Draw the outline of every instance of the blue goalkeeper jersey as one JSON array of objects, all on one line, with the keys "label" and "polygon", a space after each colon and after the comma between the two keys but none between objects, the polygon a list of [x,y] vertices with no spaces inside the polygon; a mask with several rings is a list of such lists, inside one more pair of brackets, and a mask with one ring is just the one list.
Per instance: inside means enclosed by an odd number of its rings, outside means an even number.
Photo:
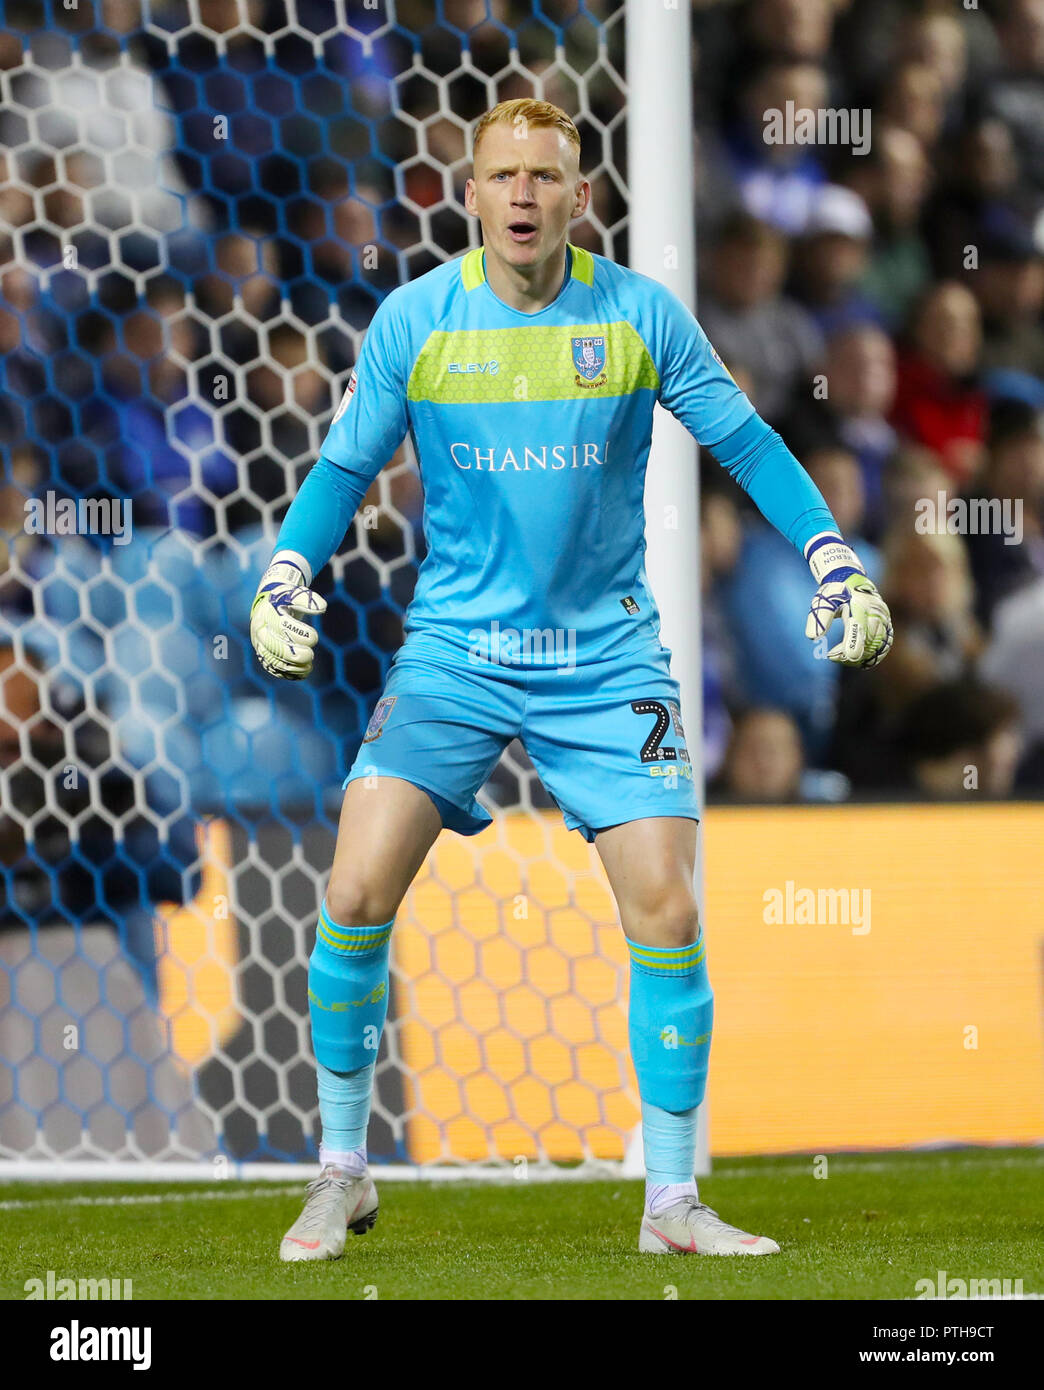
[{"label": "blue goalkeeper jersey", "polygon": [[285,518],[276,548],[302,554],[315,574],[336,550],[368,486],[409,433],[414,441],[424,492],[423,525],[427,548],[405,622],[406,635],[431,633],[476,656],[556,665],[565,633],[576,663],[599,661],[659,640],[659,614],[645,576],[644,482],[657,400],[722,459],[777,527],[802,549],[814,534],[838,530],[817,489],[732,379],[692,314],[661,284],[592,253],[569,245],[565,281],[553,302],[537,313],[522,313],[499,300],[486,280],[482,247],[392,292],[377,309],[316,463]]}]

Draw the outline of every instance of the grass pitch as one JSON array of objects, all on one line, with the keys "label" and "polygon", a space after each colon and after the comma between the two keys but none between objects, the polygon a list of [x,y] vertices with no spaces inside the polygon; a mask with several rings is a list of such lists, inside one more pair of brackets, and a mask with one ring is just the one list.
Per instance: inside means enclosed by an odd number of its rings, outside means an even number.
[{"label": "grass pitch", "polygon": [[812,1158],[718,1160],[700,1195],[727,1220],[779,1240],[780,1255],[748,1259],[641,1255],[636,1251],[643,1185],[635,1181],[383,1183],[379,1223],[366,1237],[349,1237],[345,1256],[338,1262],[284,1265],[277,1260],[280,1237],[299,1212],[304,1185],[0,1183],[0,1298],[23,1299],[30,1278],[132,1278],[134,1299],[655,1299],[903,1299],[915,1297],[921,1278],[1021,1279],[1024,1292],[1044,1293],[1044,1153],[1022,1149],[830,1156],[827,1178],[814,1178]]}]

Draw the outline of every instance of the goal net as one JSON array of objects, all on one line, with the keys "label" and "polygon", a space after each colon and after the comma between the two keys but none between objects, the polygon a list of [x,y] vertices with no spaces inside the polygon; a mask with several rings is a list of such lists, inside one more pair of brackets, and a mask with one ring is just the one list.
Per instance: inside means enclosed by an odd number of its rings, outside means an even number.
[{"label": "goal net", "polygon": [[[307,961],[334,842],[341,788],[398,645],[424,544],[417,465],[406,445],[377,478],[319,588],[328,600],[313,678],[297,686],[264,678],[249,649],[248,607],[287,505],[314,460],[375,307],[391,288],[478,244],[478,227],[462,211],[471,122],[498,100],[531,95],[557,102],[577,118],[594,200],[573,241],[626,262],[624,4],[619,0],[256,0],[9,0],[0,42],[0,327],[4,474],[0,510],[0,1156],[15,1166],[121,1160],[241,1164],[314,1162],[317,1115],[306,998]],[[621,1160],[639,1116],[626,1039],[627,962],[614,906],[594,849],[568,831],[517,741],[480,794],[495,821],[477,840],[442,834],[402,906],[394,932],[389,1020],[378,1061],[370,1151],[375,1162],[428,1165]]]}]

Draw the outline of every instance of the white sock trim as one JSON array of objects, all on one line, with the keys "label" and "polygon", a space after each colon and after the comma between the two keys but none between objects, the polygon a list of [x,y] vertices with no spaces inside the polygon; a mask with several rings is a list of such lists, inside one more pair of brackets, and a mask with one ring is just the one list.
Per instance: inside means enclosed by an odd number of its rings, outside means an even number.
[{"label": "white sock trim", "polygon": [[647,1180],[645,1204],[647,1212],[655,1216],[687,1195],[698,1198],[698,1187],[695,1179],[687,1183],[673,1184],[657,1184]]},{"label": "white sock trim", "polygon": [[367,1154],[365,1145],[351,1151],[338,1151],[329,1149],[324,1145],[320,1143],[319,1159],[321,1168],[332,1165],[346,1170],[354,1175],[360,1175],[365,1172],[367,1165]]}]

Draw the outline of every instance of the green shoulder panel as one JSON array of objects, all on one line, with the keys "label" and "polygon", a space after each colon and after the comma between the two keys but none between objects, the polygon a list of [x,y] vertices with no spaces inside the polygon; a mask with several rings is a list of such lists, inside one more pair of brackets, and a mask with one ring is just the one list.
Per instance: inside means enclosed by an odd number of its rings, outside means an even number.
[{"label": "green shoulder panel", "polygon": [[572,278],[578,279],[589,287],[593,286],[595,265],[594,258],[589,251],[569,244],[572,255]]},{"label": "green shoulder panel", "polygon": [[629,321],[595,324],[523,326],[484,330],[432,331],[414,364],[408,387],[408,400],[445,404],[521,403],[625,396],[644,389],[659,390],[660,378],[644,342]]},{"label": "green shoulder panel", "polygon": [[461,274],[464,287],[467,292],[476,288],[485,281],[483,248],[479,246],[468,252],[461,260]]},{"label": "green shoulder panel", "polygon": [[[408,384],[408,400],[441,404],[520,403],[577,400],[628,395],[643,389],[659,390],[660,377],[644,342],[629,321],[568,325],[520,324],[504,328],[431,332],[414,364]],[[485,282],[483,247],[476,247],[461,258],[462,284],[469,291]],[[584,249],[572,246],[572,277],[589,286],[594,284],[595,258]]]}]

